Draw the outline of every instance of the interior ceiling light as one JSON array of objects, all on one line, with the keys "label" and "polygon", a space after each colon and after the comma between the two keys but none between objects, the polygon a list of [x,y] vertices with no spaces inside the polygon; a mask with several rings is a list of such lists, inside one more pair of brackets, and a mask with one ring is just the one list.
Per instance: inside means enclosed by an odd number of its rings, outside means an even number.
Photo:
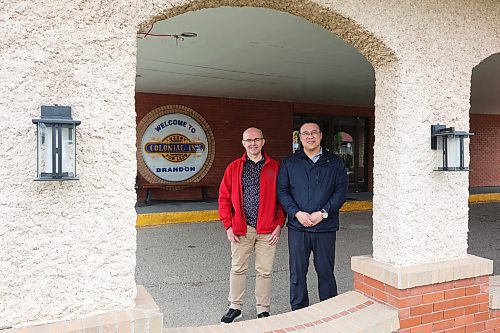
[{"label": "interior ceiling light", "polygon": [[189,38],[193,37],[197,37],[197,34],[193,32],[184,32],[180,34],[180,36]]},{"label": "interior ceiling light", "polygon": [[185,32],[178,34],[159,34],[151,33],[152,29],[153,31],[154,23],[147,32],[141,31],[137,32],[138,38],[144,39],[149,36],[156,37],[171,37],[175,38],[176,42],[176,46],[178,40],[184,41],[184,38],[188,38],[197,37],[197,33],[191,32]]}]

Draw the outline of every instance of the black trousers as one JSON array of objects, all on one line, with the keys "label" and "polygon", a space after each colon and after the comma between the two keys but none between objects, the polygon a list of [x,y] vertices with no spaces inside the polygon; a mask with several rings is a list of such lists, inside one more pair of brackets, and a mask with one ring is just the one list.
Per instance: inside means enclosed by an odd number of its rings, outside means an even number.
[{"label": "black trousers", "polygon": [[311,250],[313,254],[314,264],[318,279],[319,297],[321,301],[337,296],[337,286],[334,274],[336,232],[322,232],[316,233],[299,231],[288,229],[289,267],[290,265],[290,302],[292,311],[309,306],[309,298],[307,286],[307,275]]}]

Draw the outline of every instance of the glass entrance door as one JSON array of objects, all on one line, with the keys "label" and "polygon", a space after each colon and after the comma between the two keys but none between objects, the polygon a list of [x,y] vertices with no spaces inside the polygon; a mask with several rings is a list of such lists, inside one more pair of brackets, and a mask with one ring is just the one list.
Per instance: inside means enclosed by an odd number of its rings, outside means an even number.
[{"label": "glass entrance door", "polygon": [[[298,133],[300,124],[303,118],[308,117],[313,117],[321,122],[323,134],[322,147],[331,151],[338,155],[343,161],[348,175],[349,183],[349,192],[360,192],[367,191],[367,177],[368,173],[367,164],[367,160],[368,118],[356,117],[344,117],[325,115],[318,115],[309,114],[305,115],[294,115],[294,126],[293,124],[294,133]],[[294,140],[296,148],[296,140]]]}]

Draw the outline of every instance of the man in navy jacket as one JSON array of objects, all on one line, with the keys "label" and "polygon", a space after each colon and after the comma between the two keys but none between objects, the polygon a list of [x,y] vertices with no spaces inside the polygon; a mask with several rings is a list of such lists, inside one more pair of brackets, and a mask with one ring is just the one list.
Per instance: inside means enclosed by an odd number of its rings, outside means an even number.
[{"label": "man in navy jacket", "polygon": [[309,300],[306,277],[308,269],[310,253],[313,252],[315,269],[318,277],[319,296],[322,301],[337,295],[337,287],[334,272],[334,267],[336,232],[339,228],[339,211],[346,199],[348,181],[346,171],[340,158],[321,147],[322,133],[318,122],[312,119],[306,119],[301,125],[299,131],[302,148],[293,155],[283,160],[279,170],[277,182],[277,194],[282,206],[288,215],[288,237],[290,276],[290,300],[292,311],[309,306]]}]

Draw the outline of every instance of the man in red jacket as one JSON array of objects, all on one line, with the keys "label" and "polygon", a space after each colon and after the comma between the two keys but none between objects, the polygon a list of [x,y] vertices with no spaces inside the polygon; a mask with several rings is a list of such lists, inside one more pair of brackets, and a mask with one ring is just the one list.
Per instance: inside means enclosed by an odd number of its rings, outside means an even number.
[{"label": "man in red jacket", "polygon": [[258,318],[269,317],[271,292],[272,270],[276,248],[284,222],[284,215],[276,194],[276,181],[279,167],[279,163],[262,151],[265,141],[261,129],[251,127],[243,132],[242,143],[246,151],[243,156],[230,163],[226,169],[219,190],[219,216],[224,225],[231,248],[230,290],[228,299],[230,303],[228,312],[221,318],[221,323],[230,323],[241,317],[241,311],[246,284],[246,273],[248,269],[250,255],[255,251],[255,264],[256,276],[255,293]]}]

